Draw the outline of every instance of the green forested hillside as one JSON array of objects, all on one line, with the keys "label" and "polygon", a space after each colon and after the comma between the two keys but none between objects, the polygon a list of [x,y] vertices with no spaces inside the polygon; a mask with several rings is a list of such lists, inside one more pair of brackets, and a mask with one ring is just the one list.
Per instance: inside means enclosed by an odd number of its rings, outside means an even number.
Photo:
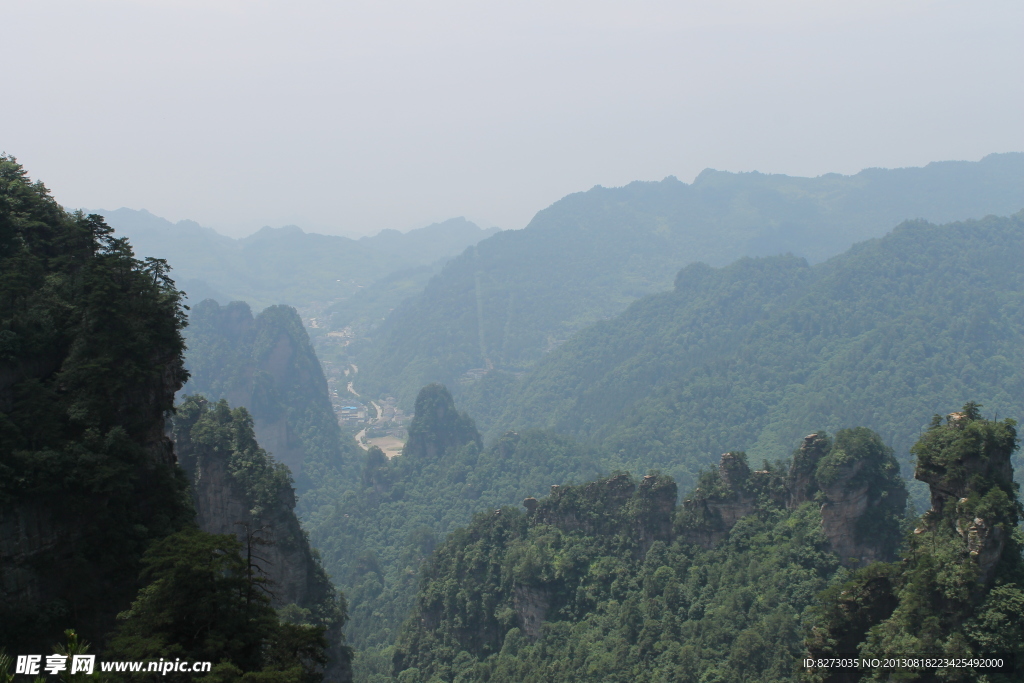
[{"label": "green forested hillside", "polygon": [[193,307],[189,317],[186,364],[192,376],[182,392],[202,394],[214,399],[227,399],[232,405],[246,407],[254,418],[256,433],[261,445],[291,470],[301,491],[309,489],[313,480],[324,487],[330,479],[339,490],[353,474],[357,447],[340,429],[329,399],[324,374],[301,321],[293,307],[270,306],[254,318],[248,305],[236,301],[223,307],[210,299]]},{"label": "green forested hillside", "polygon": [[307,233],[295,226],[274,229],[267,227],[245,238],[236,240],[219,234],[192,221],[181,221],[175,224],[147,212],[121,208],[115,211],[98,211],[120,234],[127,236],[140,254],[164,258],[174,265],[181,287],[193,304],[212,297],[224,304],[238,299],[258,308],[279,304],[305,307],[317,303],[325,306],[340,299],[346,299],[385,275],[410,268],[429,265],[456,255],[472,244],[497,232],[496,228],[482,229],[463,218],[456,218],[405,233],[389,230],[356,240],[344,237]]},{"label": "green forested hillside", "polygon": [[[725,453],[717,470],[704,472],[696,489],[677,507],[674,481],[652,474],[638,483],[623,475],[581,486],[553,488],[547,499],[523,501],[526,512],[510,507],[478,514],[469,526],[452,534],[427,563],[413,614],[402,629],[390,674],[401,682],[471,682],[652,681],[738,683],[745,681],[969,680],[1007,683],[1024,673],[1020,533],[1009,456],[1017,445],[1013,421],[983,421],[974,403],[942,424],[938,415],[915,449],[919,459],[918,478],[930,486],[935,507],[909,528],[901,561],[893,563],[906,493],[891,451],[867,429],[840,430],[833,440],[820,432],[807,437],[789,462],[766,463],[752,472],[743,453]],[[805,657],[903,657],[926,654],[965,657],[1005,656],[1010,664],[997,671],[927,667],[836,669],[803,666]],[[857,559],[847,552],[851,538],[860,547]]]},{"label": "green forested hillside", "polygon": [[349,297],[328,307],[323,315],[325,323],[330,329],[340,329],[351,325],[355,337],[361,339],[382,323],[386,316],[406,299],[421,293],[429,280],[441,269],[439,264],[401,270],[389,273]]},{"label": "green forested hillside", "polygon": [[483,241],[445,266],[418,297],[406,301],[390,315],[360,358],[359,391],[374,396],[393,394],[408,408],[421,386],[437,380],[451,387],[460,401],[473,395],[471,370],[496,368],[514,373],[523,371],[584,326],[619,313],[640,296],[668,289],[680,267],[699,260],[719,267],[741,257],[791,252],[817,262],[841,252],[857,241],[883,235],[903,220],[921,218],[941,222],[1014,213],[1024,207],[1024,154],[991,155],[980,162],[943,162],[916,169],[870,169],[853,176],[827,175],[811,179],[753,173],[739,174],[705,171],[690,185],[672,178],[611,189],[598,187],[566,197],[538,213],[525,230],[504,232]]},{"label": "green forested hillside", "polygon": [[[319,683],[327,660],[325,632],[333,626],[338,682],[348,681],[347,655],[337,635],[345,615],[323,573],[308,611],[293,605],[279,614],[271,606],[272,587],[254,561],[256,541],[243,545],[232,535],[206,534],[197,528],[187,480],[164,428],[176,393],[188,376],[183,364],[185,308],[164,260],[136,258],[126,238],[116,237],[100,216],[67,213],[10,156],[0,158],[0,681],[34,680],[34,672],[12,672],[14,656],[27,653],[92,654],[101,662],[113,660],[210,661],[216,665],[210,680],[276,683]],[[272,465],[255,445],[245,411],[230,413],[225,404],[212,420],[193,411],[191,455],[204,448],[220,452],[237,471],[253,510],[294,502],[286,470]],[[293,515],[292,542],[306,543]],[[191,675],[163,671],[169,681],[191,680]],[[63,678],[76,681],[88,674],[69,675],[66,659]]]},{"label": "green forested hillside", "polygon": [[[854,537],[860,548],[853,555],[891,559],[899,533],[904,488],[890,451],[868,429],[839,431],[834,441],[820,432],[807,440],[791,462],[776,462],[752,472],[743,453],[724,454],[719,468],[705,472],[697,489],[678,508],[675,482],[662,475],[648,475],[639,484],[624,474],[583,486],[555,486],[544,500],[525,500],[526,514],[513,507],[480,514],[469,527],[455,532],[427,563],[414,614],[405,625],[394,656],[394,672],[403,681],[486,681],[789,681],[798,673],[804,633],[817,594],[846,572],[840,566],[862,561],[850,556],[843,539]],[[860,508],[849,500],[850,490],[866,496],[870,502]]]},{"label": "green forested hillside", "polygon": [[658,466],[688,486],[700,469],[724,451],[741,447],[756,457],[769,457],[814,426],[832,430],[853,422],[868,426],[893,445],[905,468],[909,467],[909,448],[929,422],[934,405],[956,405],[977,396],[989,415],[1024,416],[1024,270],[1024,214],[937,226],[918,221],[904,224],[885,237],[859,244],[847,253],[814,267],[793,256],[745,259],[719,270],[695,263],[678,273],[675,290],[641,300],[620,316],[586,330],[549,355],[511,390],[505,413],[492,423],[491,434],[523,425],[541,426],[599,443],[614,454],[618,465],[637,472]]},{"label": "green forested hillside", "polygon": [[563,438],[534,431],[507,434],[492,447],[484,450],[472,420],[456,409],[448,391],[439,385],[424,387],[416,401],[416,415],[409,431],[409,440],[402,454],[390,460],[374,446],[366,454],[360,478],[354,485],[317,494],[331,502],[314,509],[306,525],[327,569],[348,599],[351,620],[346,631],[350,642],[358,648],[383,647],[392,644],[402,621],[408,616],[419,580],[419,564],[449,532],[470,521],[475,511],[491,509],[543,492],[553,483],[588,479],[599,474],[596,455]]},{"label": "green forested hillside", "polygon": [[54,643],[65,628],[73,628],[93,639],[107,631],[135,594],[142,552],[152,542],[183,527],[190,515],[184,479],[176,469],[169,441],[163,435],[164,416],[186,376],[182,363],[184,310],[165,261],[136,259],[126,239],[116,237],[99,216],[67,213],[52,199],[42,182],[32,182],[15,159],[0,154],[0,643],[17,652],[40,652]]}]

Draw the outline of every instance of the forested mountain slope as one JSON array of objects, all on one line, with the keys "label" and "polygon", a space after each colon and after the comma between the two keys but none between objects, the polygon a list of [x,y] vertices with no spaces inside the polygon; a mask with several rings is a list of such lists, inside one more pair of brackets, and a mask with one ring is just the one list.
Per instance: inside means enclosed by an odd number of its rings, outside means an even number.
[{"label": "forested mountain slope", "polygon": [[816,178],[706,171],[689,185],[670,177],[661,182],[637,182],[621,188],[596,188],[566,197],[538,213],[525,230],[503,232],[483,241],[446,265],[421,294],[398,307],[374,336],[374,345],[360,357],[359,391],[373,395],[394,394],[408,407],[421,386],[436,380],[475,403],[465,405],[476,414],[475,387],[460,386],[480,374],[466,371],[495,368],[516,373],[527,368],[582,327],[621,312],[632,300],[670,287],[679,268],[696,260],[722,266],[740,257],[790,252],[817,262],[843,251],[855,242],[882,235],[903,220],[921,218],[941,222],[1014,213],[1024,207],[1024,154],[991,155],[979,162],[944,162],[913,169],[870,169],[853,176],[827,175]]},{"label": "forested mountain slope", "polygon": [[327,479],[344,479],[346,466],[353,468],[358,448],[352,440],[342,434],[329,399],[326,379],[298,314],[289,306],[270,306],[254,317],[247,303],[235,302],[222,307],[214,300],[205,300],[191,310],[187,332],[187,364],[191,377],[182,394],[201,394],[214,400],[227,399],[230,404],[246,408],[253,417],[257,439],[278,461],[289,467],[301,491],[307,490],[314,479],[322,487]]},{"label": "forested mountain slope", "polygon": [[408,680],[575,681],[785,681],[794,678],[809,606],[842,566],[893,558],[906,494],[891,452],[869,429],[841,430],[834,440],[821,432],[808,437],[791,461],[772,463],[752,472],[744,453],[725,453],[718,468],[706,472],[696,490],[678,507],[676,485],[668,476],[648,475],[638,482],[623,474],[582,486],[554,486],[547,498],[524,500],[525,514],[512,507],[477,515],[472,525],[453,534],[427,564],[415,611],[403,629],[394,660],[394,673]]},{"label": "forested mountain slope", "polygon": [[100,217],[66,213],[39,182],[33,183],[14,159],[2,154],[0,158],[0,642],[14,652],[46,652],[66,628],[75,628],[93,640],[113,626],[115,615],[128,606],[137,589],[141,555],[148,544],[183,527],[191,515],[169,440],[164,435],[164,416],[186,376],[182,363],[184,310],[164,262],[136,259],[126,239],[116,238]]},{"label": "forested mountain slope", "polygon": [[601,474],[595,453],[564,438],[535,431],[508,434],[485,450],[471,418],[457,410],[448,391],[440,385],[425,386],[417,398],[415,415],[403,453],[389,460],[374,446],[366,453],[360,479],[343,489],[323,490],[317,497],[330,503],[314,509],[305,523],[329,573],[348,598],[351,620],[346,632],[351,643],[360,648],[391,646],[403,621],[412,609],[420,563],[448,533],[469,522],[476,511],[495,508],[544,492],[553,482],[582,481]]},{"label": "forested mountain slope", "polygon": [[540,426],[599,443],[617,455],[619,465],[635,472],[658,466],[688,486],[700,469],[726,450],[741,447],[757,457],[770,456],[814,426],[832,430],[851,423],[865,425],[881,434],[907,468],[910,447],[929,420],[934,405],[957,405],[975,396],[989,415],[1024,416],[1024,269],[1024,214],[938,226],[910,221],[885,237],[859,244],[843,255],[813,267],[795,256],[744,259],[720,270],[698,263],[680,271],[674,290],[638,301],[618,318],[596,324],[549,355],[514,388],[503,416],[491,428],[492,436],[523,425]]},{"label": "forested mountain slope", "polygon": [[[103,660],[213,661],[212,679],[220,681],[259,680],[268,683],[316,683],[323,679],[328,633],[333,628],[335,662],[331,680],[349,681],[348,652],[339,644],[344,612],[314,561],[291,509],[295,504],[286,470],[271,463],[255,443],[245,412],[188,415],[194,420],[175,434],[189,452],[194,476],[216,461],[227,468],[241,495],[236,511],[262,522],[277,522],[278,550],[304,550],[312,585],[286,581],[287,561],[279,574],[281,598],[308,603],[309,613],[290,603],[278,614],[271,605],[271,587],[254,561],[253,543],[239,543],[229,508],[203,508],[202,523],[231,533],[206,533],[198,528],[187,479],[166,432],[165,419],[187,374],[183,365],[185,310],[164,260],[135,258],[127,239],[115,236],[99,215],[68,214],[10,157],[0,154],[0,680],[14,681],[13,656],[22,653],[94,654]],[[214,499],[214,467],[206,468],[209,479],[193,491]],[[69,661],[62,657],[65,678],[70,676]],[[172,673],[167,680],[182,680],[184,674]],[[20,671],[26,680],[38,672]]]},{"label": "forested mountain slope", "polygon": [[478,241],[497,232],[497,228],[483,229],[460,217],[405,233],[389,230],[356,240],[344,237],[307,233],[294,225],[276,229],[266,227],[252,235],[236,240],[219,234],[192,221],[181,221],[175,224],[147,212],[123,209],[99,212],[119,233],[127,236],[139,254],[164,258],[173,264],[180,285],[193,304],[211,297],[224,304],[235,300],[245,301],[258,308],[279,304],[306,306],[316,303],[325,305],[350,296],[387,274],[433,263],[452,257]]},{"label": "forested mountain slope", "polygon": [[[555,486],[545,499],[482,513],[438,548],[427,564],[413,614],[403,627],[390,674],[404,683],[485,681],[489,683],[778,681],[941,680],[1009,682],[1024,673],[1020,536],[1016,528],[1019,511],[1009,458],[1017,443],[1012,421],[985,421],[970,403],[943,426],[938,416],[915,450],[920,458],[918,477],[931,487],[935,508],[920,519],[899,562],[884,562],[896,556],[905,490],[892,453],[871,430],[860,428],[809,435],[790,461],[767,463],[752,472],[743,453],[725,453],[717,470],[706,471],[695,490],[677,507],[674,481],[652,474],[638,483],[624,474],[582,486]],[[1000,669],[921,667],[805,668],[804,657],[857,657],[899,658],[926,655],[972,658],[1003,656],[1008,664]]]}]

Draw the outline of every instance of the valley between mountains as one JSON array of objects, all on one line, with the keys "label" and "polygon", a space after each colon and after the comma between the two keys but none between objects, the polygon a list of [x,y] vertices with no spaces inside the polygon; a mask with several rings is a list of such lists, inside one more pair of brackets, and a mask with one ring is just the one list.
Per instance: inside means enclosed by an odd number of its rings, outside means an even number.
[{"label": "valley between mountains", "polygon": [[[575,193],[544,209],[522,230],[483,229],[462,218],[356,241],[272,227],[237,241],[190,222],[174,224],[142,211],[67,211],[11,156],[0,159],[0,681],[30,680],[14,671],[12,655],[84,647],[104,658],[210,660],[209,683],[613,681],[1016,681],[1024,671],[1024,568],[1018,425],[1024,407],[1024,154],[995,154],[978,161],[805,178],[706,170],[692,184],[673,179]],[[944,655],[974,665],[836,669],[819,663],[848,657],[894,659],[913,654]]]}]

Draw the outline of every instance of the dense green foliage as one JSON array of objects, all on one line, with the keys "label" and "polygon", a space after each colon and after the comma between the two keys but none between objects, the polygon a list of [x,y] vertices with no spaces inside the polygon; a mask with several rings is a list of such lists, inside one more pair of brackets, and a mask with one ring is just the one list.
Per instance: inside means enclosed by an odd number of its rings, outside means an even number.
[{"label": "dense green foliage", "polygon": [[[146,212],[120,209],[99,212],[120,234],[127,235],[140,254],[158,255],[174,264],[182,288],[193,304],[211,297],[223,303],[241,299],[258,308],[281,303],[303,307],[348,299],[364,287],[389,274],[451,258],[472,244],[496,232],[495,228],[484,230],[460,217],[403,234],[393,230],[355,240],[344,237],[306,233],[296,226],[274,229],[267,227],[243,239],[232,239],[189,220],[174,224]],[[379,318],[388,312],[388,307],[376,307],[374,311]],[[342,325],[350,323],[341,316],[338,321]]]},{"label": "dense green foliage", "polygon": [[[902,563],[869,567],[821,596],[816,624],[807,644],[815,657],[842,655],[885,658],[927,654],[963,658],[1001,656],[1015,664],[1012,670],[995,673],[970,668],[937,671],[904,671],[900,680],[991,681],[1017,681],[1024,672],[1024,539],[1018,526],[1022,510],[1010,465],[1010,455],[1018,447],[1014,420],[992,421],[981,419],[977,404],[968,403],[962,412],[951,414],[944,425],[938,415],[913,449],[917,460],[917,478],[931,485],[932,509],[922,517],[908,539]],[[861,680],[860,676],[818,669],[805,677],[813,681]],[[886,680],[883,671],[863,672],[863,680]]]},{"label": "dense green foliage", "polygon": [[721,270],[695,263],[678,273],[675,290],[641,300],[616,319],[594,325],[552,353],[513,388],[504,415],[491,422],[490,437],[523,425],[540,426],[595,442],[617,454],[617,465],[635,472],[658,466],[685,484],[692,483],[696,472],[723,451],[742,448],[755,457],[769,457],[816,425],[831,430],[852,423],[870,427],[891,444],[909,474],[909,448],[930,419],[930,405],[959,405],[974,396],[999,415],[1024,415],[1024,270],[1024,215],[939,226],[918,222],[904,224],[882,239],[861,243],[841,256],[813,267],[793,256],[741,260]]},{"label": "dense green foliage", "polygon": [[165,261],[136,259],[126,239],[116,237],[99,216],[65,213],[40,182],[33,183],[14,159],[3,155],[0,159],[0,526],[5,536],[0,605],[0,643],[29,650],[54,642],[69,626],[93,640],[110,626],[114,616],[134,595],[141,554],[149,543],[181,528],[190,515],[185,486],[163,434],[163,415],[186,376],[182,364],[184,313]]},{"label": "dense green foliage", "polygon": [[[686,542],[687,535],[702,523],[675,509],[675,484],[665,476],[647,476],[639,487],[622,475],[581,487],[561,487],[523,514],[512,507],[478,515],[470,526],[453,534],[431,559],[426,569],[414,616],[406,625],[396,651],[394,672],[401,681],[778,681],[793,680],[802,648],[802,630],[815,596],[839,573],[840,565],[821,530],[821,517],[812,502],[789,510],[766,496],[713,547]],[[783,465],[774,465],[770,479],[784,488]]]},{"label": "dense green foliage", "polygon": [[225,398],[233,405],[247,408],[254,418],[256,435],[263,447],[291,469],[300,491],[306,491],[315,480],[319,486],[339,490],[353,477],[356,446],[351,439],[343,438],[327,394],[326,379],[301,321],[293,308],[286,306],[270,306],[254,318],[247,304],[237,301],[223,307],[211,299],[194,306],[190,316],[186,363],[192,376],[184,392],[202,394],[216,400]]},{"label": "dense green foliage", "polygon": [[[326,663],[324,627],[281,622],[272,608],[259,572],[244,558],[248,551],[235,536],[207,534],[191,528],[156,542],[143,557],[142,579],[147,583],[129,609],[117,617],[121,622],[106,656],[132,660],[181,659],[216,663],[208,678],[217,681],[258,681],[268,683],[315,683],[323,679],[318,667]],[[170,679],[193,680],[193,674],[171,674]]]},{"label": "dense green foliage", "polygon": [[[188,396],[176,409],[172,431],[180,463],[194,478],[197,489],[202,483],[200,478],[214,476],[211,459],[222,459],[231,478],[230,484],[241,491],[246,514],[241,520],[218,520],[223,527],[239,534],[243,533],[240,524],[257,536],[261,544],[272,544],[277,552],[303,555],[306,561],[300,564],[312,568],[312,580],[303,576],[289,578],[304,583],[306,598],[298,607],[306,611],[308,620],[328,630],[339,631],[347,618],[344,600],[339,598],[322,567],[316,554],[312,552],[293,512],[295,498],[290,471],[262,449],[256,441],[252,419],[245,408],[230,409],[225,399],[211,405],[203,396]],[[264,567],[269,575],[274,574],[274,566]],[[267,529],[272,539],[267,539],[260,529]],[[269,586],[272,593],[281,587]]]},{"label": "dense green foliage", "polygon": [[253,522],[257,527],[262,513],[275,506],[291,490],[292,478],[286,466],[276,461],[260,447],[256,440],[251,416],[245,408],[231,409],[224,399],[212,405],[202,396],[187,396],[176,408],[171,430],[179,462],[186,471],[193,473],[201,472],[198,462],[202,454],[213,453],[226,459],[227,467],[234,481],[240,485],[251,517],[244,521]]},{"label": "dense green foliage", "polygon": [[[675,508],[675,483],[662,475],[650,475],[637,485],[623,474],[583,486],[555,487],[547,499],[525,501],[526,514],[512,507],[478,514],[469,526],[452,534],[427,563],[413,616],[406,622],[395,650],[393,676],[404,682],[723,681],[971,680],[997,682],[1018,680],[1024,665],[1024,634],[1020,513],[1009,459],[1017,444],[1013,420],[985,421],[971,402],[942,425],[937,417],[915,447],[919,478],[931,487],[934,506],[908,535],[901,563],[874,563],[850,573],[837,553],[848,540],[847,530],[869,524],[861,540],[890,555],[901,519],[894,504],[903,489],[892,454],[874,434],[862,428],[808,436],[789,462],[768,463],[751,472],[742,453],[725,453],[718,470],[704,473],[696,490]],[[924,654],[954,656],[1010,655],[1015,671],[803,668],[803,657],[900,657]],[[860,506],[858,490],[877,502]],[[846,505],[841,515],[830,515],[829,507]],[[387,680],[381,673],[367,681]]]},{"label": "dense green foliage", "polygon": [[853,176],[827,175],[812,179],[753,173],[735,174],[706,170],[689,186],[671,177],[661,182],[639,182],[613,189],[598,187],[568,196],[538,213],[526,229],[502,232],[483,241],[446,265],[419,296],[396,308],[360,357],[359,392],[372,396],[395,395],[405,407],[410,407],[419,388],[435,380],[450,386],[463,406],[477,416],[477,406],[468,404],[457,380],[470,369],[496,369],[519,373],[583,327],[617,314],[643,295],[668,289],[678,269],[699,260],[719,267],[743,256],[759,256],[791,252],[817,262],[841,252],[857,241],[881,236],[903,220],[921,218],[941,222],[1015,213],[1024,206],[1024,154],[992,155],[977,163],[947,162],[916,169],[870,169]]},{"label": "dense green foliage", "polygon": [[306,525],[327,569],[347,597],[351,619],[347,632],[350,643],[360,648],[391,645],[410,609],[417,585],[419,565],[448,533],[469,522],[475,511],[494,508],[541,493],[553,483],[591,478],[599,472],[593,454],[563,438],[538,432],[508,433],[492,447],[484,450],[471,419],[456,410],[449,393],[439,385],[425,387],[418,398],[416,414],[404,453],[389,460],[374,446],[366,454],[359,483],[340,495],[334,504],[314,509]]}]

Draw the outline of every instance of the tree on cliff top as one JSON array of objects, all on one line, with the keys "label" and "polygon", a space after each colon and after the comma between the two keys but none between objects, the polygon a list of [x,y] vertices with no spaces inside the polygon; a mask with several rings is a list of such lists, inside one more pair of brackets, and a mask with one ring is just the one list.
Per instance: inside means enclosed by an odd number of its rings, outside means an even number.
[{"label": "tree on cliff top", "polygon": [[13,157],[0,156],[0,504],[16,525],[39,532],[32,545],[1,544],[15,551],[0,558],[0,641],[23,652],[49,646],[70,626],[92,642],[113,623],[114,614],[128,604],[135,589],[140,557],[147,544],[182,527],[190,515],[184,480],[174,467],[170,444],[163,435],[163,417],[186,376],[182,363],[184,315],[181,294],[168,276],[168,264],[158,259],[137,260],[125,238],[117,238],[99,216],[64,212],[41,182],[32,182]]},{"label": "tree on cliff top", "polygon": [[[908,536],[901,563],[873,566],[859,572],[848,582],[829,590],[819,598],[818,620],[807,644],[813,656],[901,657],[911,655],[935,655],[964,658],[1002,656],[1014,664],[1011,671],[961,669],[901,671],[901,681],[1017,681],[1024,672],[1024,564],[1021,553],[1024,542],[1018,524],[1022,512],[1010,459],[1018,444],[1015,420],[986,420],[981,417],[979,404],[970,403],[943,419],[937,415],[912,450],[917,459],[916,478],[930,485],[932,506]],[[883,679],[883,671],[853,673],[825,670],[808,672],[808,681],[831,682]]]},{"label": "tree on cliff top", "polygon": [[[242,545],[234,536],[209,534],[190,528],[157,542],[144,556],[142,579],[149,582],[141,591],[129,610],[119,615],[121,624],[113,640],[110,655],[134,660],[178,658],[216,663],[210,678],[222,682],[237,680],[267,683],[316,683],[323,679],[319,667],[326,663],[324,627],[297,625],[279,621],[267,597],[241,555]],[[162,677],[190,680],[193,675],[180,673]]]}]

